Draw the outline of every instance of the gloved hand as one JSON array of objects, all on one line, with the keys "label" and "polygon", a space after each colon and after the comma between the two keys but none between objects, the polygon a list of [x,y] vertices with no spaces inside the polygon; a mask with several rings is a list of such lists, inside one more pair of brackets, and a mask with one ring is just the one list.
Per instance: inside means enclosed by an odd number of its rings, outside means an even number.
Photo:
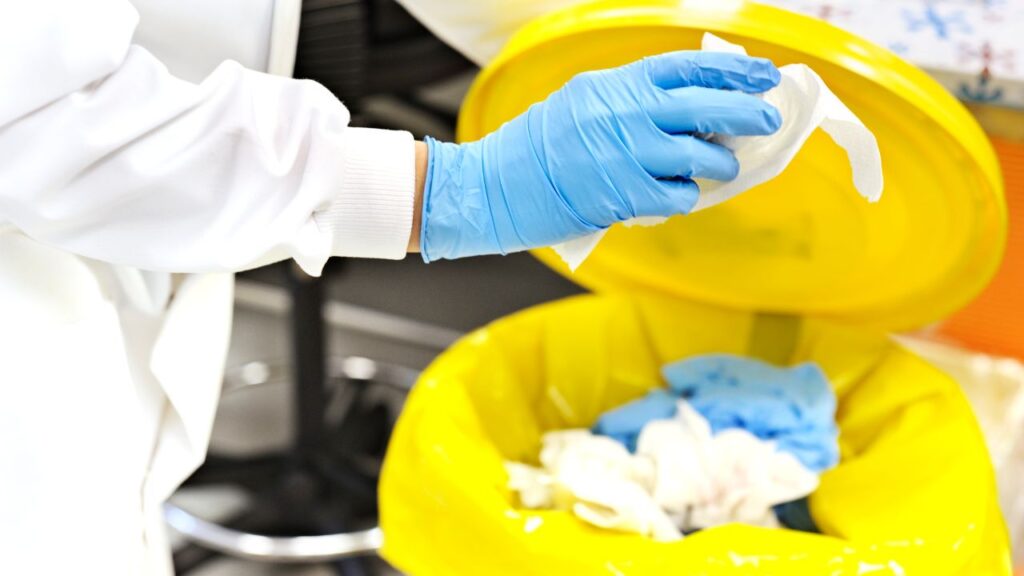
[{"label": "gloved hand", "polygon": [[622,67],[579,74],[557,91],[480,141],[459,145],[428,139],[429,165],[424,195],[421,249],[425,261],[493,253],[505,253],[554,244],[591,233],[621,221],[640,216],[668,216],[688,213],[700,193],[693,178],[731,180],[740,169],[730,150],[700,138],[700,134],[763,135],[774,133],[782,123],[776,108],[749,94],[767,90],[778,84],[781,75],[770,61],[742,55],[684,50],[650,57]]}]

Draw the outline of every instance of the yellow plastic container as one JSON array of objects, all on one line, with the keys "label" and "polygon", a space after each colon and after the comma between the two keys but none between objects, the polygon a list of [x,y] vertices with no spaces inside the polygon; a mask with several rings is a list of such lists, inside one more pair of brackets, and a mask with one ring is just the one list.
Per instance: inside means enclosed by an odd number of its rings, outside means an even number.
[{"label": "yellow plastic container", "polygon": [[993,472],[977,424],[956,383],[933,367],[889,342],[882,334],[810,320],[802,322],[785,363],[812,360],[820,364],[836,388],[842,464],[825,474],[811,500],[811,514],[827,536],[735,525],[705,530],[678,543],[664,544],[642,537],[605,532],[589,527],[567,512],[518,510],[515,496],[507,490],[503,460],[535,461],[543,431],[590,425],[600,413],[659,385],[658,369],[666,362],[696,354],[722,352],[760,355],[755,342],[770,335],[774,323],[751,314],[658,297],[586,296],[543,306],[503,319],[459,342],[435,362],[414,389],[392,438],[382,481],[380,499],[386,558],[413,576],[482,575],[494,576],[561,575],[767,574],[784,576],[909,575],[1008,576],[1010,568],[1006,531],[998,508]]},{"label": "yellow plastic container", "polygon": [[[959,307],[984,286],[999,263],[1005,231],[1002,185],[995,157],[982,131],[962,106],[925,75],[884,50],[819,21],[760,5],[711,0],[674,2],[604,2],[576,7],[535,21],[520,31],[474,84],[460,118],[460,137],[467,140],[486,134],[581,71],[618,65],[652,53],[697,47],[703,31],[711,31],[779,63],[809,63],[878,136],[887,185],[881,202],[868,206],[854,193],[842,151],[817,133],[782,176],[723,205],[652,228],[613,229],[573,278],[602,293],[543,306],[508,317],[463,339],[433,364],[414,390],[392,438],[381,482],[381,513],[386,558],[413,575],[607,575],[706,574],[999,576],[1010,574],[1009,551],[989,459],[974,416],[953,380],[889,341],[886,331],[923,325]],[[533,461],[545,430],[591,425],[599,414],[660,385],[659,366],[681,358],[711,352],[746,354],[782,364],[812,360],[823,366],[839,397],[841,465],[825,474],[809,502],[822,535],[735,525],[709,529],[671,545],[590,528],[566,512],[521,510],[507,488],[503,460]],[[542,250],[540,259],[564,271],[556,256]]]}]

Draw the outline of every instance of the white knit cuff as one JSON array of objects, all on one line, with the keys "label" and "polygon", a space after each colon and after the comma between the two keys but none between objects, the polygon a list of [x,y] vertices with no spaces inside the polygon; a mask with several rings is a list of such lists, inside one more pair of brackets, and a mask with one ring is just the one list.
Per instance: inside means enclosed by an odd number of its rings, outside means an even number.
[{"label": "white knit cuff", "polygon": [[343,133],[341,183],[336,197],[328,207],[314,214],[314,220],[322,232],[332,235],[332,254],[336,256],[395,259],[403,259],[406,254],[412,228],[415,184],[415,150],[413,138],[409,132],[349,127]]}]

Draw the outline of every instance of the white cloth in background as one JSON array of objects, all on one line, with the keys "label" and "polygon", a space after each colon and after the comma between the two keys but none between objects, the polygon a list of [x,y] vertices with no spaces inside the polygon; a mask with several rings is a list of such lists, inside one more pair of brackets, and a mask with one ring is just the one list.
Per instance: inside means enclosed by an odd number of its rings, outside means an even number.
[{"label": "white cloth in background", "polygon": [[405,9],[433,33],[481,67],[487,65],[500,51],[509,38],[521,27],[533,19],[558,10],[582,3],[588,0],[457,0],[397,0]]},{"label": "white cloth in background", "polygon": [[659,541],[681,540],[682,532],[736,522],[773,528],[779,525],[772,509],[775,505],[803,498],[818,488],[818,477],[790,454],[777,451],[772,442],[764,442],[743,429],[730,429],[713,436],[708,422],[684,400],[680,400],[675,418],[648,422],[639,436],[636,454],[630,454],[620,442],[579,429],[550,432],[543,437],[539,468],[515,462],[505,463],[509,476],[508,485],[525,508],[570,510],[581,520],[603,528],[645,535]]},{"label": "white cloth in background", "polygon": [[[882,197],[883,181],[880,153],[875,137],[851,111],[832,93],[818,75],[806,65],[792,64],[780,68],[782,79],[777,87],[763,94],[763,98],[778,108],[783,120],[781,130],[770,136],[727,137],[712,135],[711,140],[732,150],[740,164],[740,172],[736,179],[727,182],[697,179],[701,192],[693,211],[699,211],[723,202],[774,178],[783,172],[817,127],[821,127],[848,155],[857,192],[871,203]],[[604,236],[605,230],[553,246],[572,271],[582,264]],[[703,38],[702,49],[707,51],[745,53],[743,48],[708,33]],[[623,224],[657,225],[665,221],[661,218],[637,218]]]}]

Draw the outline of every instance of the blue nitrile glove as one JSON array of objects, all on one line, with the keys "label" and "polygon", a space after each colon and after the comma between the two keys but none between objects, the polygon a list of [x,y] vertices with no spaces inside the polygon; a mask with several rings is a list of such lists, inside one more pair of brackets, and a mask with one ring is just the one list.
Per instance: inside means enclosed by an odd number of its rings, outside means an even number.
[{"label": "blue nitrile glove", "polygon": [[661,389],[656,389],[651,391],[645,396],[606,412],[600,417],[592,429],[593,433],[611,437],[625,445],[630,452],[635,452],[639,435],[645,425],[652,420],[672,419],[677,411],[677,398],[668,391]]},{"label": "blue nitrile glove", "polygon": [[708,420],[714,433],[730,428],[743,428],[759,438],[776,442],[778,450],[792,454],[810,470],[820,472],[836,465],[838,461],[838,432],[835,422],[836,398],[825,376],[816,364],[807,363],[787,368],[776,367],[754,359],[722,354],[695,357],[664,366],[662,372],[672,391],[688,400],[693,408]]},{"label": "blue nitrile glove", "polygon": [[583,236],[634,217],[683,215],[691,210],[700,192],[691,178],[730,180],[738,174],[738,163],[730,150],[699,137],[711,133],[731,135],[766,135],[777,131],[782,121],[776,108],[749,94],[767,90],[779,83],[780,73],[769,60],[725,53],[682,51],[650,57],[622,67],[579,74],[547,98],[480,141],[459,145],[428,139],[429,163],[424,195],[421,248],[425,262],[491,253],[507,253],[556,243]]}]

